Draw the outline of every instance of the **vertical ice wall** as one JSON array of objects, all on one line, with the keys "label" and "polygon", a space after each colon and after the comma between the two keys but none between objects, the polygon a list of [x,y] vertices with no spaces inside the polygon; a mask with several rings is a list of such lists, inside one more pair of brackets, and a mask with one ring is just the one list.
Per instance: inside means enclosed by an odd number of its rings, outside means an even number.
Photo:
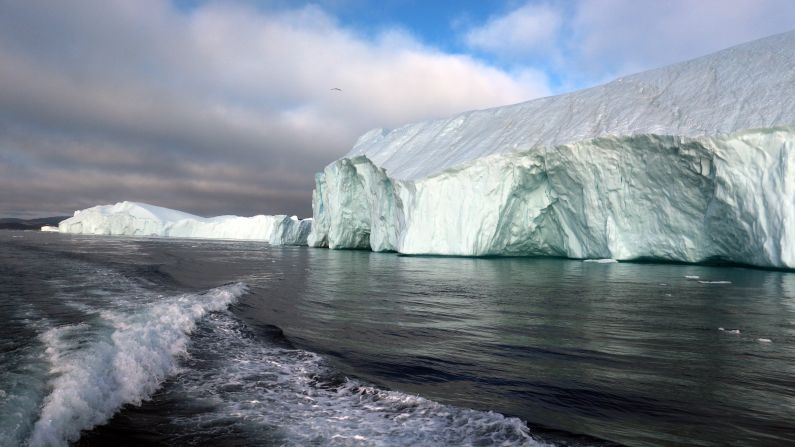
[{"label": "vertical ice wall", "polygon": [[693,262],[715,258],[762,266],[795,268],[795,127],[746,131],[726,136],[693,138],[651,135],[594,139],[550,148],[491,156],[418,180],[393,180],[364,156],[336,161],[318,176],[314,204],[316,223],[308,244],[336,248],[363,248],[412,254],[467,255],[545,255],[577,258],[652,259]]}]

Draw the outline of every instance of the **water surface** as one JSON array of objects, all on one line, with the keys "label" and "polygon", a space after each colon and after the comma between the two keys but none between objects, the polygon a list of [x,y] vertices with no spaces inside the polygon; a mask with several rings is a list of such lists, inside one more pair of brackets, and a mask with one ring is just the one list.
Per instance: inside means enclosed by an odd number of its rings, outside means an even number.
[{"label": "water surface", "polygon": [[785,445],[795,443],[795,349],[795,274],[733,267],[639,264],[599,264],[557,259],[404,257],[391,254],[272,246],[250,242],[110,238],[0,231],[0,361],[0,446],[79,438],[79,445],[521,445]]}]

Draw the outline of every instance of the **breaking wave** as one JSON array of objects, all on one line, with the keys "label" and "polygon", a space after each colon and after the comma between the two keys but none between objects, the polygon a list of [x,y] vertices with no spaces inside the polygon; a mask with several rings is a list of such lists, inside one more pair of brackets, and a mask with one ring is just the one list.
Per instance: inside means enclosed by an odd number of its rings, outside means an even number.
[{"label": "breaking wave", "polygon": [[144,304],[132,312],[104,310],[98,312],[99,322],[93,325],[85,323],[55,327],[41,334],[40,339],[46,347],[46,354],[52,376],[51,391],[44,400],[39,418],[35,423],[29,441],[30,447],[47,446],[65,446],[79,438],[82,431],[104,423],[126,403],[138,404],[149,397],[167,377],[177,372],[179,358],[187,352],[189,336],[194,330],[198,321],[208,313],[222,310],[246,292],[245,284],[239,283],[220,287],[201,293],[164,297],[157,302]]}]

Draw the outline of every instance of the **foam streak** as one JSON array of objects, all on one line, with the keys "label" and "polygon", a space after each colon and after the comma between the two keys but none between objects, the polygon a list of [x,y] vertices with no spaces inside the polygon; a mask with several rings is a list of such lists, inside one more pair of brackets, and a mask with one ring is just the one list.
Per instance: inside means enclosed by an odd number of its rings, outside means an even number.
[{"label": "foam streak", "polygon": [[101,313],[102,324],[96,327],[85,324],[58,327],[41,334],[54,378],[51,383],[52,390],[43,403],[40,417],[34,426],[29,442],[30,447],[47,446],[66,446],[80,437],[80,432],[105,422],[126,403],[139,404],[155,391],[166,377],[176,372],[180,356],[185,354],[189,336],[200,319],[208,313],[223,310],[246,291],[246,285],[239,283],[221,287],[199,294],[179,295],[142,308],[130,315],[108,311]]}]

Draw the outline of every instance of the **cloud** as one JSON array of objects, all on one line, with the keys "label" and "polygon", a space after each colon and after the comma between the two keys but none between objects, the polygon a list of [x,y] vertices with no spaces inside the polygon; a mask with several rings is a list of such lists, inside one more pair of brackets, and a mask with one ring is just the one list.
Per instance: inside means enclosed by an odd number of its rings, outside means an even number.
[{"label": "cloud", "polygon": [[467,110],[516,102],[549,93],[544,76],[504,71],[465,55],[445,53],[424,45],[405,31],[391,28],[369,38],[337,23],[334,17],[316,6],[270,11],[235,3],[207,3],[185,12],[164,1],[144,0],[135,2],[88,0],[76,2],[3,2],[0,12],[0,215],[67,211],[95,204],[124,200],[140,200],[202,214],[309,213],[313,174],[349,149],[360,134],[373,127],[390,127]]},{"label": "cloud", "polygon": [[[70,2],[0,1],[0,215],[65,212],[95,204],[126,200],[143,201],[203,214],[309,213],[313,174],[346,152],[360,134],[374,127],[390,127],[467,110],[513,103],[549,94],[551,84],[559,91],[588,86],[617,76],[690,58],[791,28],[795,22],[795,3],[788,0],[669,0],[580,0],[562,3],[528,2],[462,30],[459,39],[478,57],[432,48],[403,28],[368,29],[368,35],[341,24],[327,9],[278,0],[264,4],[206,1],[181,9],[164,0],[81,0]],[[328,0],[328,8],[352,0]]]},{"label": "cloud", "polygon": [[503,15],[490,18],[486,23],[471,29],[466,33],[465,40],[470,47],[496,54],[502,57],[530,56],[553,50],[563,23],[563,11],[546,4],[528,3]]},{"label": "cloud", "polygon": [[578,0],[555,7],[545,3],[527,2],[500,16],[496,16],[465,31],[463,40],[472,49],[484,52],[512,67],[540,67],[559,84],[557,91],[593,85],[615,77],[693,58],[748,41],[791,30],[795,25],[795,2],[788,0],[668,0]]},{"label": "cloud", "polygon": [[795,2],[788,0],[705,0],[696,2],[688,0],[671,0],[663,2],[652,0],[580,0],[571,19],[571,41],[568,46],[577,50],[573,53],[578,69],[596,71],[602,74],[623,74],[673,63],[693,58],[748,41],[791,30],[795,25]]}]

